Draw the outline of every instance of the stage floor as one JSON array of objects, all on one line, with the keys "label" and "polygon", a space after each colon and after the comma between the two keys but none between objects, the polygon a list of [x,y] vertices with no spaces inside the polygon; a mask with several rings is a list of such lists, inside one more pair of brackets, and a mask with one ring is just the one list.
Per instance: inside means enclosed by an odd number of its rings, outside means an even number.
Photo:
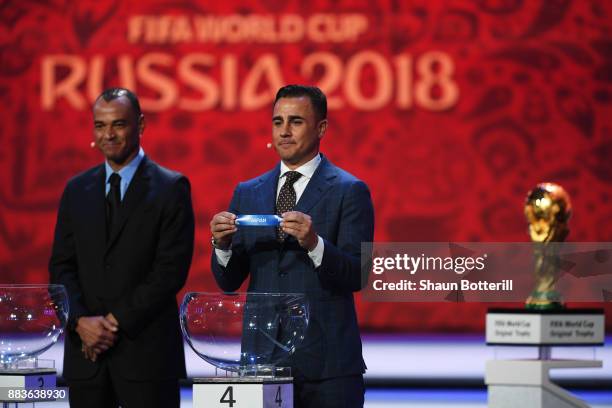
[{"label": "stage floor", "polygon": [[[369,384],[366,394],[366,408],[487,408],[487,392],[483,385],[484,367],[487,360],[496,359],[528,358],[536,351],[529,348],[495,348],[485,346],[482,336],[449,336],[412,335],[408,336],[364,336],[364,356],[368,366],[366,380]],[[594,359],[603,361],[603,367],[598,369],[562,370],[553,370],[552,378],[577,387],[583,386],[589,390],[578,389],[571,391],[594,408],[612,408],[612,373],[612,338],[608,337],[604,347],[590,348],[572,348],[554,351],[556,358]],[[212,375],[215,371],[207,365],[186,346],[186,359],[189,378]],[[61,342],[43,354],[42,358],[53,359],[61,376],[63,348]],[[192,408],[191,387],[182,387],[181,408]],[[39,406],[51,408],[67,408],[68,404],[54,403]],[[597,384],[601,389],[592,388]]]},{"label": "stage floor", "polygon": [[[486,390],[482,389],[451,389],[429,389],[425,390],[419,389],[376,389],[367,389],[365,408],[486,408],[487,404]],[[585,401],[593,408],[612,408],[612,391],[579,391],[571,391]],[[190,386],[181,389],[181,408],[192,408],[192,394]],[[46,408],[68,408],[68,402],[49,402],[45,403],[37,403],[35,407]]]},{"label": "stage floor", "polygon": [[[485,389],[467,390],[455,389],[451,390],[447,389],[376,389],[367,389],[365,408],[483,408],[487,408],[487,395]],[[594,408],[612,408],[612,391],[579,391],[571,391]],[[181,408],[192,408],[191,388],[183,388],[181,392]]]}]

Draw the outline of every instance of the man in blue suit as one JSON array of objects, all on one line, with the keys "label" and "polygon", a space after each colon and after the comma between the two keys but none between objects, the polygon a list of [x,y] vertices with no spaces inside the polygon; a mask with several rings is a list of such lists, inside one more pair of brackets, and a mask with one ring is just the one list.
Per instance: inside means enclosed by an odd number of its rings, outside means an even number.
[{"label": "man in blue suit", "polygon": [[[362,355],[362,349],[352,292],[359,291],[366,284],[367,274],[362,274],[360,257],[361,243],[373,241],[374,217],[369,190],[365,183],[334,165],[318,151],[328,125],[326,96],[317,88],[290,84],[280,89],[275,98],[272,121],[273,127],[273,144],[282,161],[271,171],[237,186],[228,210],[214,215],[211,221],[212,243],[215,249],[212,256],[212,270],[220,289],[235,292],[249,275],[248,292],[306,293],[310,308],[309,326],[303,343],[289,361],[294,379],[294,407],[314,407],[353,408],[363,406],[364,398],[363,374],[366,368]],[[238,214],[274,214],[283,217],[279,227],[237,228],[235,221]]]}]

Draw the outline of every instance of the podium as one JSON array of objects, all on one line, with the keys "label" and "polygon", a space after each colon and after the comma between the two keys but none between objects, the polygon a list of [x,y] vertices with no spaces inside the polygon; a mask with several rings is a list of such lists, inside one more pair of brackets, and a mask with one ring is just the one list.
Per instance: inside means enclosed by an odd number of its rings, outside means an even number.
[{"label": "podium", "polygon": [[291,377],[212,377],[210,378],[195,378],[193,386],[193,407],[219,408],[293,408],[293,386]]},{"label": "podium", "polygon": [[216,293],[192,292],[185,295],[181,308],[181,326],[184,337],[194,352],[205,361],[216,367],[215,376],[208,378],[195,378],[193,384],[193,408],[293,408],[293,379],[288,359],[297,349],[304,339],[309,320],[308,303],[304,294],[271,293]]},{"label": "podium", "polygon": [[67,394],[65,389],[57,388],[56,383],[56,372],[53,360],[46,360],[34,358],[29,360],[22,360],[12,365],[12,367],[0,367],[0,406],[4,408],[14,407],[18,407],[19,404],[63,400],[67,399]]},{"label": "podium", "polygon": [[496,360],[486,362],[485,381],[488,388],[488,408],[588,408],[589,405],[552,382],[549,376],[549,370],[567,368],[593,368],[602,367],[602,362],[595,360],[556,360],[551,358],[551,347],[602,346],[604,342],[604,309],[574,309],[547,311],[539,311],[516,309],[489,309],[486,319],[486,345],[519,347],[534,346],[538,348],[538,359]]}]

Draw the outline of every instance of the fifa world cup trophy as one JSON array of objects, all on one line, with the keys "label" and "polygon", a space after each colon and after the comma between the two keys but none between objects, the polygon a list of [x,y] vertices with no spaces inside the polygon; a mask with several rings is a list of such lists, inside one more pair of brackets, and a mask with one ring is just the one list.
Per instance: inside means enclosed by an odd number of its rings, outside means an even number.
[{"label": "fifa world cup trophy", "polygon": [[528,193],[524,209],[528,224],[529,233],[534,246],[535,272],[536,285],[526,302],[526,308],[534,310],[551,310],[564,308],[560,294],[554,289],[559,271],[558,243],[564,241],[569,233],[568,222],[572,212],[572,208],[569,196],[561,186],[553,183],[541,183]]}]

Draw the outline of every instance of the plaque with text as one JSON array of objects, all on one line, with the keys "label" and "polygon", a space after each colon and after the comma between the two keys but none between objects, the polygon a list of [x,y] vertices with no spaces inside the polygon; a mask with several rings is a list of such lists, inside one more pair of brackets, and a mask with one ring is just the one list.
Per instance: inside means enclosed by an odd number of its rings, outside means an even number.
[{"label": "plaque with text", "polygon": [[487,312],[486,323],[486,342],[490,345],[532,345],[536,346],[543,345],[604,345],[604,310],[592,309],[579,309],[549,312],[505,309],[494,309]]}]

